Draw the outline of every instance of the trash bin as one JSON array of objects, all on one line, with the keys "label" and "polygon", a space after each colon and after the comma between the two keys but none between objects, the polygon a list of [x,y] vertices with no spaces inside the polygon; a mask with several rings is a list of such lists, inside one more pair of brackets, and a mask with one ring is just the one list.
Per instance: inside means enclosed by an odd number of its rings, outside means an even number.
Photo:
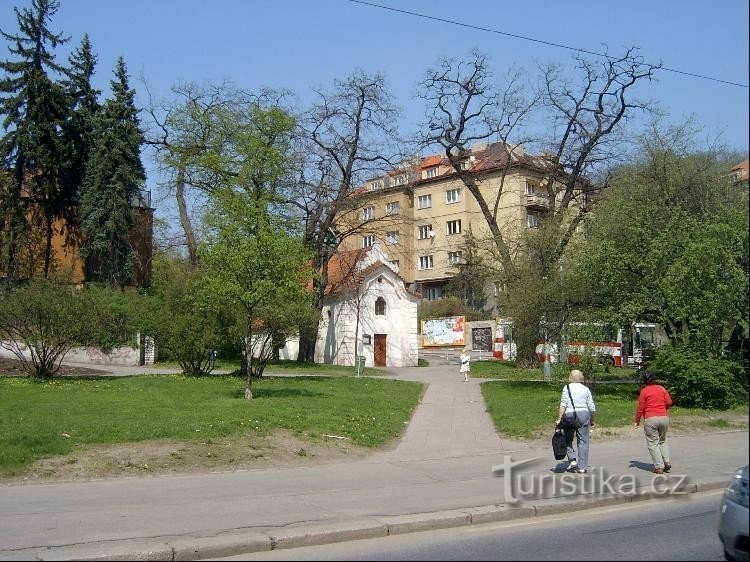
[{"label": "trash bin", "polygon": [[365,366],[365,357],[363,356],[358,356],[355,363],[357,376],[361,375],[363,373]]}]

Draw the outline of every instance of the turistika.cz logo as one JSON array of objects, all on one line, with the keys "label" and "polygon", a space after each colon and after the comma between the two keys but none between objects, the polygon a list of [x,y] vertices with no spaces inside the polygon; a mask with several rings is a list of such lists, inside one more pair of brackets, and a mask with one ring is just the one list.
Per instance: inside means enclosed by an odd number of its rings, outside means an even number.
[{"label": "turistika.cz logo", "polygon": [[516,505],[525,500],[536,500],[545,498],[605,495],[632,497],[640,494],[647,493],[654,497],[681,496],[688,494],[686,475],[667,474],[653,475],[648,486],[639,485],[634,474],[607,475],[603,468],[590,469],[586,474],[566,473],[536,474],[524,474],[519,471],[520,467],[534,463],[543,458],[539,457],[514,461],[511,456],[504,456],[504,463],[492,466],[492,473],[503,478],[505,502]]}]

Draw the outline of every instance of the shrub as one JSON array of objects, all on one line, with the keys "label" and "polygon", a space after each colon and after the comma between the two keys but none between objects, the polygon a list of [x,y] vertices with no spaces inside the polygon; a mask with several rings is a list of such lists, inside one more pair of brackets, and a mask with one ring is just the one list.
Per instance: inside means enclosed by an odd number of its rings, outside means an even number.
[{"label": "shrub", "polygon": [[676,405],[708,409],[725,410],[746,399],[747,386],[742,384],[745,374],[741,364],[735,361],[705,357],[697,351],[680,347],[665,346],[657,351],[654,360],[651,364],[650,369],[658,379],[662,380],[670,392]]},{"label": "shrub", "polygon": [[28,284],[0,296],[0,346],[14,354],[29,374],[40,379],[48,379],[54,376],[67,352],[77,345],[89,343],[92,338],[92,327],[94,321],[85,293],[58,279],[35,279]]}]

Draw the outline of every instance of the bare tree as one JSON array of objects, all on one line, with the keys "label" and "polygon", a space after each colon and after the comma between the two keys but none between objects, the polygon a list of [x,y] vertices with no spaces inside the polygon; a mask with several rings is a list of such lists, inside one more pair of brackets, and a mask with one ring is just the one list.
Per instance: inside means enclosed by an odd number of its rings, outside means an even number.
[{"label": "bare tree", "polygon": [[186,198],[186,188],[191,185],[202,191],[212,191],[216,186],[215,178],[207,175],[200,163],[215,140],[217,124],[215,117],[215,109],[226,105],[226,85],[214,86],[201,86],[191,83],[175,85],[171,90],[175,100],[158,102],[151,100],[146,110],[151,119],[147,142],[155,151],[160,170],[167,178],[167,190],[173,191],[177,205],[180,221],[185,237],[189,263],[194,270],[198,269],[197,241]]},{"label": "bare tree", "polygon": [[[474,197],[488,226],[503,282],[507,284],[509,294],[524,292],[524,319],[514,313],[514,327],[518,342],[519,360],[523,363],[534,363],[539,323],[549,303],[548,288],[543,288],[531,301],[523,286],[528,275],[552,283],[573,234],[590,209],[590,194],[605,188],[609,184],[605,174],[599,181],[592,180],[600,169],[621,153],[620,133],[623,125],[635,111],[647,109],[647,104],[632,99],[634,86],[644,79],[651,79],[656,66],[645,64],[631,48],[619,57],[606,57],[603,61],[593,62],[580,57],[576,59],[577,79],[564,77],[561,67],[554,65],[542,68],[539,84],[535,88],[525,85],[521,72],[510,72],[504,89],[495,86],[487,57],[475,50],[467,61],[445,59],[434,69],[429,70],[421,84],[421,97],[427,104],[427,119],[418,138],[422,146],[440,146],[463,184]],[[549,203],[538,234],[525,242],[525,252],[512,252],[512,245],[498,219],[498,210],[507,172],[518,162],[523,144],[541,146],[545,151],[544,156],[525,161],[544,174]],[[482,190],[482,178],[461,166],[470,144],[482,140],[498,140],[504,145],[504,167],[498,191]],[[524,134],[525,125],[533,120],[551,124],[543,139]],[[527,329],[519,327],[518,321],[524,321]]]},{"label": "bare tree", "polygon": [[[304,225],[303,237],[305,244],[313,253],[318,273],[314,281],[313,305],[320,311],[328,278],[327,269],[329,259],[343,239],[361,230],[367,221],[350,224],[342,231],[334,231],[339,225],[337,219],[363,204],[366,198],[352,197],[364,181],[392,167],[400,158],[396,125],[400,111],[395,107],[383,76],[378,74],[370,75],[359,71],[344,80],[335,82],[331,91],[317,90],[317,101],[300,117],[299,178],[296,191],[290,194],[290,200]],[[301,331],[298,361],[313,361],[317,333],[314,329]]]},{"label": "bare tree", "polygon": [[[266,148],[275,144],[282,133],[276,129],[277,122],[264,111],[282,107],[289,94],[283,91],[263,90],[256,93],[243,91],[225,82],[217,85],[179,84],[172,88],[173,100],[158,102],[152,100],[146,110],[151,119],[148,143],[155,151],[156,159],[167,179],[167,189],[174,192],[191,268],[198,269],[197,241],[188,204],[188,188],[198,195],[211,197],[218,189],[231,185],[263,197],[269,187],[259,174],[264,176],[268,163],[259,161],[264,153],[263,146],[251,147],[246,144],[248,134],[257,133],[256,140],[263,139]],[[280,113],[286,113],[287,109],[280,109]]]}]

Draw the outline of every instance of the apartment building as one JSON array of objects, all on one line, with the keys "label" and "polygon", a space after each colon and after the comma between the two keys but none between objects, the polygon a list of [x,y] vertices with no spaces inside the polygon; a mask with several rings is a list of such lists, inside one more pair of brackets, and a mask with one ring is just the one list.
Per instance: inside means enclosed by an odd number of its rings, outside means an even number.
[{"label": "apartment building", "polygon": [[[468,232],[479,241],[490,236],[487,223],[474,197],[466,188],[446,157],[435,155],[421,158],[384,176],[371,179],[353,195],[357,202],[339,223],[339,230],[355,233],[344,238],[340,251],[369,247],[377,241],[405,281],[427,301],[444,297],[446,284],[456,275],[466,256],[466,239]],[[549,207],[549,196],[543,186],[547,159],[543,156],[528,155],[519,147],[511,147],[503,143],[474,145],[464,156],[460,166],[472,175],[488,202],[498,200],[498,223],[510,241],[525,229],[538,227],[541,214]],[[488,302],[494,303],[494,287],[487,287]]]}]

